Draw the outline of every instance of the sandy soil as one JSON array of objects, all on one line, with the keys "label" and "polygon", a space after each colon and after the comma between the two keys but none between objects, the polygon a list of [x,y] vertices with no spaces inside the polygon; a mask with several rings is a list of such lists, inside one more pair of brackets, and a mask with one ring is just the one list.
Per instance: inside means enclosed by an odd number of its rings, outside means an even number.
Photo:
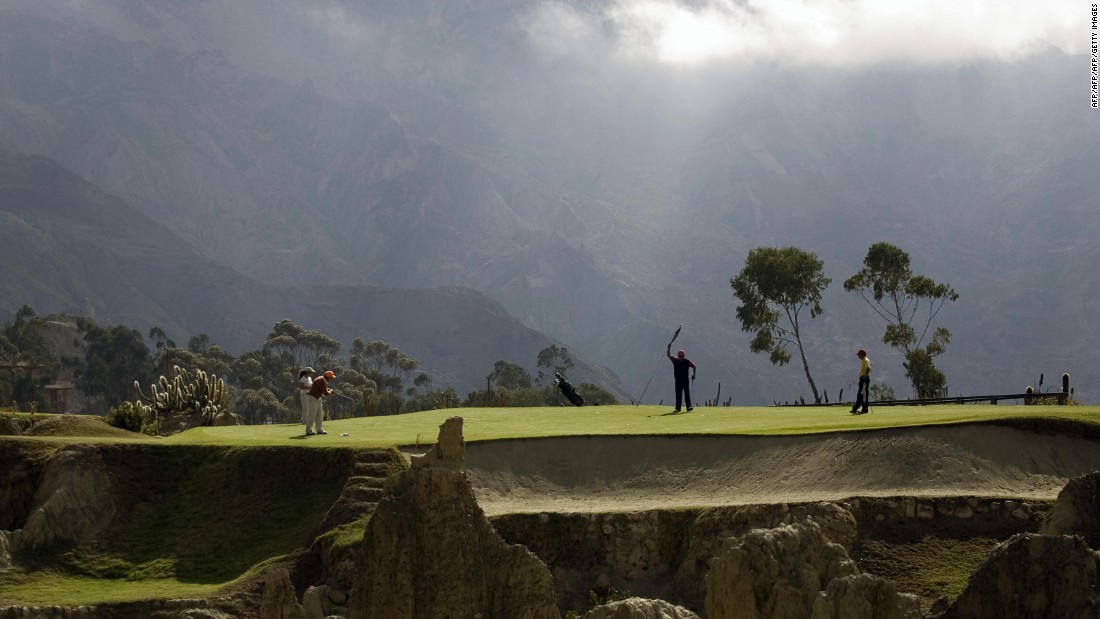
[{"label": "sandy soil", "polygon": [[807,436],[765,437],[578,437],[515,440],[466,444],[466,467],[480,505],[490,516],[508,513],[629,511],[669,507],[733,505],[844,499],[855,496],[965,496],[1053,500],[1068,479],[1100,469],[1100,441],[1004,427],[976,424],[959,426],[917,428]]}]

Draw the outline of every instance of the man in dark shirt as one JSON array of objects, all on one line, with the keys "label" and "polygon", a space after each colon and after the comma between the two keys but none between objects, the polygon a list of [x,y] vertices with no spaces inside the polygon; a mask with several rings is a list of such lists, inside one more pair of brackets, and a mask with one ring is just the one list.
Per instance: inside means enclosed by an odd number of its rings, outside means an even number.
[{"label": "man in dark shirt", "polygon": [[690,381],[695,380],[696,367],[694,363],[685,358],[685,351],[679,350],[676,357],[673,357],[671,353],[671,342],[666,349],[666,354],[673,365],[674,369],[676,400],[675,412],[680,412],[682,397],[687,407],[687,411],[692,411],[693,409],[690,392],[690,385],[688,373],[689,367],[691,371]]}]

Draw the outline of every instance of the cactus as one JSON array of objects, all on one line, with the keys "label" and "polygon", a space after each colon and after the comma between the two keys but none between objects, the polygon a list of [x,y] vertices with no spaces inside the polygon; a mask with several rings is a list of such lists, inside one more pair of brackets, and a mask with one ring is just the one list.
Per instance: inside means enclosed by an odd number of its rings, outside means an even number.
[{"label": "cactus", "polygon": [[139,400],[134,403],[147,415],[159,420],[160,415],[174,415],[192,412],[200,414],[204,425],[212,425],[218,414],[227,409],[226,390],[224,380],[197,368],[194,373],[174,365],[171,380],[164,376],[160,376],[158,383],[150,386],[150,394],[146,394],[136,380],[134,385]]}]

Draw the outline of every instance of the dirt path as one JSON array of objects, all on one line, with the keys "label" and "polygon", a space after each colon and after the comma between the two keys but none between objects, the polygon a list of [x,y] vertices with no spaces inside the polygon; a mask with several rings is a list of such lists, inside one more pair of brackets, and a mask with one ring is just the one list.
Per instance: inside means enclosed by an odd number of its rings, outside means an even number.
[{"label": "dirt path", "polygon": [[1000,426],[976,424],[959,426],[916,428],[806,436],[766,437],[578,437],[514,440],[466,445],[466,467],[480,505],[488,515],[524,512],[594,512],[639,510],[663,507],[732,505],[843,499],[854,496],[965,496],[1053,499],[1068,479],[1100,468],[1100,441],[1059,434],[1046,434]]}]

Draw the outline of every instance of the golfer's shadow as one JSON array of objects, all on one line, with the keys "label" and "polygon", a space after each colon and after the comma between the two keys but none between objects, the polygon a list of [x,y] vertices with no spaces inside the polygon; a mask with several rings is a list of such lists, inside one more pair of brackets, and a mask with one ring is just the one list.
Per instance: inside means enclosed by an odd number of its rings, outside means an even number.
[{"label": "golfer's shadow", "polygon": [[681,411],[679,412],[675,411],[671,411],[666,413],[660,414],[650,415],[650,417],[665,416],[676,416],[685,414],[685,412]]}]

